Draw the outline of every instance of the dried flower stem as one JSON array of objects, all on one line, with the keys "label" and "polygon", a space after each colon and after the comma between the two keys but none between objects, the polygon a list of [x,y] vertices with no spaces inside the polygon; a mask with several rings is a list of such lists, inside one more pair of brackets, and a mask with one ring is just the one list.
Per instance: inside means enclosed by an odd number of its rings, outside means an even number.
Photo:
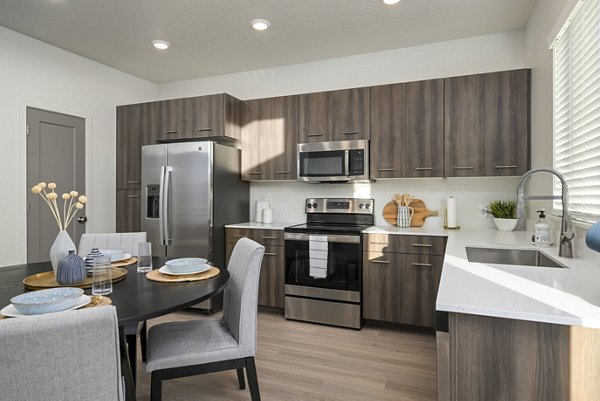
[{"label": "dried flower stem", "polygon": [[[41,198],[46,202],[50,209],[61,231],[63,230],[62,225],[62,223],[59,214],[55,209],[52,203],[49,199],[46,198],[47,194],[45,189],[43,189],[43,190],[40,194]],[[43,191],[43,196],[42,194]]]}]

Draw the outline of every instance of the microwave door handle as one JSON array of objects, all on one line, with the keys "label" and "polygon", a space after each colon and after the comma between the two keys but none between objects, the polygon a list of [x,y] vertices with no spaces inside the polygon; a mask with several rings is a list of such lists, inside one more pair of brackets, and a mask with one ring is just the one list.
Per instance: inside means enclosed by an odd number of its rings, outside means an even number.
[{"label": "microwave door handle", "polygon": [[345,176],[349,176],[350,175],[350,171],[349,164],[350,163],[349,150],[345,150],[345,164],[344,162],[345,168]]}]

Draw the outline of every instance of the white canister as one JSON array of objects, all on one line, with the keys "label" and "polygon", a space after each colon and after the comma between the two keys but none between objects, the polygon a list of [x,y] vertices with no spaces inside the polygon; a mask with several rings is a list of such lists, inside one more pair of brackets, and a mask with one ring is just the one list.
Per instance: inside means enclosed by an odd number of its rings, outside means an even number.
[{"label": "white canister", "polygon": [[273,209],[267,208],[262,211],[262,222],[266,224],[270,224],[273,223],[274,219],[273,214]]},{"label": "white canister", "polygon": [[263,223],[263,210],[269,208],[269,204],[266,200],[262,199],[261,199],[257,201],[256,202],[255,217],[255,221],[259,223]]}]

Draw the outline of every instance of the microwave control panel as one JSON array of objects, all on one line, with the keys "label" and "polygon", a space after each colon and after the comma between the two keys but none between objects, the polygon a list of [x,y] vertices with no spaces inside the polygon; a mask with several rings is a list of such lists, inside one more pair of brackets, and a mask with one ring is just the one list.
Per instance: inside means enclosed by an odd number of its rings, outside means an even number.
[{"label": "microwave control panel", "polygon": [[360,176],[364,175],[365,157],[365,153],[364,149],[349,150],[349,176]]}]

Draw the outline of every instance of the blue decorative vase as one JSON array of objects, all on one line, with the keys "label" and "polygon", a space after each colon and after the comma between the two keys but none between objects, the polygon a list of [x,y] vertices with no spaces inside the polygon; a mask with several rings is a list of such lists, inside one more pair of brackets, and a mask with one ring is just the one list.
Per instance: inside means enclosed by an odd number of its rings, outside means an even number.
[{"label": "blue decorative vase", "polygon": [[97,249],[99,248],[92,248],[91,252],[86,256],[85,261],[85,268],[87,272],[87,275],[92,275],[93,263],[94,258],[98,256],[103,256],[103,254]]},{"label": "blue decorative vase", "polygon": [[77,255],[76,255],[74,250],[69,250],[69,254],[59,262],[57,270],[56,279],[59,284],[66,285],[70,285],[82,283],[86,276],[86,272],[85,263],[83,259]]}]

